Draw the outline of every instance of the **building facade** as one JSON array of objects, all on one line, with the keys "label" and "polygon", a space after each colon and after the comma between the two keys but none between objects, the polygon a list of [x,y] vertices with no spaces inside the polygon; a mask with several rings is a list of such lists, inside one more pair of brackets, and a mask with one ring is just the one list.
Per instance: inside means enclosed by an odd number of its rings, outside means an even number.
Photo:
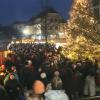
[{"label": "building facade", "polygon": [[63,23],[63,21],[61,17],[61,15],[60,17],[58,13],[54,13],[50,12],[52,13],[47,13],[46,16],[45,16],[41,18],[42,20],[41,19],[41,24],[42,28],[41,26],[42,34],[46,35],[44,34],[48,34],[48,37],[51,38],[62,38],[61,34],[62,35],[61,29],[60,28]]},{"label": "building facade", "polygon": [[64,26],[65,23],[62,18],[58,13],[54,12],[49,12],[44,15],[40,16],[39,16],[35,19],[31,20],[31,25],[30,22],[26,24],[26,23],[19,22],[15,23],[12,25],[14,29],[18,30],[19,34],[18,32],[18,35],[24,37],[26,36],[26,38],[29,37],[27,38],[35,39],[40,41],[41,40],[45,40],[46,35],[49,41],[50,40],[58,41],[59,40],[60,42],[65,39],[64,30],[63,26]]}]

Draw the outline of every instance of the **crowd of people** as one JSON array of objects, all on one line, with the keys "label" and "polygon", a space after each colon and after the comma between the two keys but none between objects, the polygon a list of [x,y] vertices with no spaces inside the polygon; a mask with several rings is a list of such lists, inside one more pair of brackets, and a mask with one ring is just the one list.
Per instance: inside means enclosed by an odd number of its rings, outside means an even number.
[{"label": "crowd of people", "polygon": [[63,47],[58,47],[58,48],[53,44],[45,43],[47,44],[40,44],[30,43],[22,44],[24,43],[19,43],[17,44],[15,43],[9,46],[9,50],[13,52],[9,54],[8,53],[7,57],[4,62],[0,67],[0,98],[2,98],[2,100],[62,100],[75,100],[75,98],[79,98],[85,96],[93,96],[97,95],[96,88],[97,85],[100,86],[100,79],[99,81],[100,75],[100,71],[97,60],[94,62],[88,59],[83,60],[73,61],[65,57],[61,54],[62,48]]}]

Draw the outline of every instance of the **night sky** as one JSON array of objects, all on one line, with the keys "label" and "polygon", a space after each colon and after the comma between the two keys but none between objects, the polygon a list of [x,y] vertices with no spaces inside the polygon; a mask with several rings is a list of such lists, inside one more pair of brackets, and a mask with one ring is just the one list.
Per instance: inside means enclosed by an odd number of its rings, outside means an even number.
[{"label": "night sky", "polygon": [[[0,24],[4,25],[8,25],[14,22],[15,21],[27,21],[33,16],[37,16],[39,13],[44,11],[43,6],[44,5],[45,5],[42,1],[44,0],[0,0]],[[52,1],[48,3],[49,5],[47,6],[55,9],[66,19],[68,15],[66,14],[69,12],[69,8],[71,7],[72,1],[73,0],[46,0],[48,1]],[[66,11],[67,13],[65,13]]]}]

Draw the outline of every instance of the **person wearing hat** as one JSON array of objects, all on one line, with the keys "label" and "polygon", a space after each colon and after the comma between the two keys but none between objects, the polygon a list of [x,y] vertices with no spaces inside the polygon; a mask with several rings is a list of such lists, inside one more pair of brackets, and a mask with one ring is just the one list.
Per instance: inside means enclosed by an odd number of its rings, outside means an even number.
[{"label": "person wearing hat", "polygon": [[44,71],[41,67],[38,69],[39,79],[40,80],[44,83],[45,87],[46,87],[48,83],[49,83],[48,78],[46,71]]},{"label": "person wearing hat", "polygon": [[52,87],[55,91],[56,90],[62,89],[62,81],[60,77],[59,71],[55,71],[54,74],[54,76],[51,82],[52,83]]},{"label": "person wearing hat", "polygon": [[[60,77],[60,75],[58,71],[55,71],[54,73],[54,77],[49,85],[50,86],[49,90],[48,88],[44,95],[45,96],[45,100],[69,100],[69,98],[66,94],[64,90],[62,90],[62,81]],[[53,90],[52,91],[52,89],[53,89]]]},{"label": "person wearing hat", "polygon": [[10,100],[18,100],[18,99],[22,92],[22,88],[19,81],[14,78],[16,77],[12,74],[10,74],[9,79],[10,80],[6,80],[8,81],[4,84],[6,85],[4,86],[8,94]]},{"label": "person wearing hat", "polygon": [[15,79],[19,81],[19,77],[17,73],[16,68],[15,66],[12,66],[9,72],[4,79],[4,85],[5,85],[7,81],[8,81],[11,74],[13,74],[15,78]]},{"label": "person wearing hat", "polygon": [[45,72],[42,72],[40,75],[40,80],[44,83],[45,87],[47,86],[48,82],[47,76]]}]

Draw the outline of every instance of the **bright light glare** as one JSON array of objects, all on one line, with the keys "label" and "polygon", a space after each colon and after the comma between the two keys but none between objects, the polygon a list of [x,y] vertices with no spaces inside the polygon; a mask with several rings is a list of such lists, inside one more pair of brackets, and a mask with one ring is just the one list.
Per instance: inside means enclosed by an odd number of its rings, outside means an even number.
[{"label": "bright light glare", "polygon": [[35,42],[33,43],[40,44],[38,43],[44,44],[46,42]]},{"label": "bright light glare", "polygon": [[21,42],[17,41],[16,40],[16,44],[19,44]]},{"label": "bright light glare", "polygon": [[61,36],[65,34],[62,32],[57,33]]},{"label": "bright light glare", "polygon": [[41,36],[39,36],[38,39],[41,40]]},{"label": "bright light glare", "polygon": [[14,44],[14,41],[11,41],[11,44]]},{"label": "bright light glare", "polygon": [[30,35],[30,30],[28,29],[24,29],[23,32],[24,35]]}]

